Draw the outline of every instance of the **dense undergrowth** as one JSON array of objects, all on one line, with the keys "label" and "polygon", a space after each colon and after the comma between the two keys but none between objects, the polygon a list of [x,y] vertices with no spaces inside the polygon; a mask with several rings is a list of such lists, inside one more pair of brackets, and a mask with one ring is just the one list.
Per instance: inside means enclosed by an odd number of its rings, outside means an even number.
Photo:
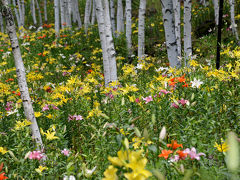
[{"label": "dense undergrowth", "polygon": [[[28,122],[25,118],[18,88],[13,58],[8,38],[6,34],[0,34],[0,103],[0,162],[4,163],[3,171],[9,179],[61,179],[65,176],[72,175],[79,179],[100,179],[104,177],[111,179],[115,177],[133,179],[155,179],[159,178],[176,179],[188,178],[197,179],[225,179],[238,177],[239,170],[228,171],[226,163],[226,155],[229,145],[226,140],[228,132],[232,131],[239,135],[239,94],[240,48],[235,45],[233,37],[229,37],[230,32],[224,29],[224,35],[226,39],[223,44],[221,68],[216,71],[214,62],[215,56],[216,37],[214,33],[197,38],[193,42],[195,59],[189,62],[189,66],[181,69],[174,69],[168,66],[164,37],[162,20],[157,15],[146,23],[147,36],[154,35],[147,38],[147,51],[149,55],[143,60],[138,60],[135,56],[130,64],[127,58],[127,51],[123,34],[115,41],[119,82],[112,83],[109,87],[105,88],[102,66],[102,56],[97,26],[92,26],[87,35],[81,30],[62,30],[60,38],[56,39],[52,25],[45,26],[42,31],[28,30],[23,30],[19,37],[22,55],[26,70],[30,95],[32,99],[36,117],[40,128],[45,147],[43,152],[35,151]],[[133,22],[133,44],[137,45],[137,20]],[[164,137],[164,128],[168,133]],[[161,39],[156,41],[157,37]]]}]

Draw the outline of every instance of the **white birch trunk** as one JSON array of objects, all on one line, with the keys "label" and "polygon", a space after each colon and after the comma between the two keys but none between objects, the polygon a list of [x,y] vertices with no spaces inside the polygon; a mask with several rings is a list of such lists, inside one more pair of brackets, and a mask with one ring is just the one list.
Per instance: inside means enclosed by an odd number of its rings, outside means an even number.
[{"label": "white birch trunk", "polygon": [[86,3],[85,9],[84,24],[84,29],[86,34],[87,34],[89,23],[90,25],[90,21],[91,7],[91,0],[87,0]]},{"label": "white birch trunk", "polygon": [[126,38],[127,42],[128,56],[131,57],[132,53],[132,27],[131,28],[132,24],[132,0],[126,0]]},{"label": "white birch trunk", "polygon": [[178,56],[179,57],[181,57],[181,11],[180,6],[181,8],[180,0],[173,0],[174,17],[175,23],[175,32],[177,44]]},{"label": "white birch trunk", "polygon": [[93,0],[92,5],[92,12],[91,25],[94,25],[95,24],[96,16],[96,9],[94,0]]},{"label": "white birch trunk", "polygon": [[21,6],[20,0],[17,0],[18,6],[19,18],[20,22],[19,20],[20,24],[20,27],[24,26],[23,25],[23,16]]},{"label": "white birch trunk", "polygon": [[70,1],[72,0],[66,0],[65,3],[65,7],[66,19],[66,23],[67,27],[71,29],[72,25],[71,20],[71,2]]},{"label": "white birch trunk", "polygon": [[59,16],[60,18],[59,11],[59,0],[54,0],[54,6],[55,20],[55,30],[57,38],[59,36],[60,26],[59,24],[60,22]]},{"label": "white birch trunk", "polygon": [[238,33],[236,26],[237,28],[237,26],[235,22],[235,1],[233,0],[229,0],[230,8],[231,23],[232,31],[236,38],[238,44],[240,47],[240,43]]},{"label": "white birch trunk", "polygon": [[140,0],[139,14],[138,31],[138,58],[140,59],[144,59],[145,51],[145,21],[146,5],[146,0]]},{"label": "white birch trunk", "polygon": [[117,9],[117,32],[116,36],[119,36],[119,33],[124,32],[124,24],[123,9],[122,0],[118,0]]},{"label": "white birch trunk", "polygon": [[22,24],[24,27],[25,23],[25,4],[24,0],[21,1],[21,6],[20,6],[22,10]]},{"label": "white birch trunk", "polygon": [[35,1],[36,0],[31,0],[31,6],[30,4],[32,16],[33,18],[33,22],[36,27],[37,22],[36,17]]},{"label": "white birch trunk", "polygon": [[214,7],[215,21],[216,25],[218,25],[219,15],[219,0],[212,0],[213,2]]},{"label": "white birch trunk", "polygon": [[110,68],[108,56],[107,52],[106,41],[105,29],[104,16],[102,2],[99,0],[95,0],[96,9],[96,13],[98,25],[99,32],[101,43],[103,58],[103,64],[104,74],[105,86],[109,86],[108,85],[110,81]]},{"label": "white birch trunk", "polygon": [[0,20],[1,32],[4,33],[3,19],[2,14],[0,11]]},{"label": "white birch trunk", "polygon": [[180,67],[181,65],[180,61],[178,59],[178,55],[176,37],[175,33],[174,14],[173,5],[172,1],[168,0],[162,0],[162,10],[164,26],[165,36],[166,43],[167,49],[168,57],[170,64],[171,67]]},{"label": "white birch trunk", "polygon": [[46,24],[48,22],[47,13],[47,0],[44,0],[44,20]]},{"label": "white birch trunk", "polygon": [[44,148],[39,130],[36,119],[34,113],[30,97],[28,90],[25,71],[24,65],[22,59],[19,45],[16,33],[16,27],[15,29],[14,19],[10,8],[8,5],[8,1],[6,0],[1,0],[1,1],[3,5],[3,15],[6,21],[6,28],[8,32],[10,40],[15,63],[18,82],[19,87],[25,115],[27,119],[28,120],[32,123],[30,127],[31,127],[33,137],[37,143],[37,147],[39,150]]},{"label": "white birch trunk", "polygon": [[17,22],[19,28],[21,27],[21,23],[20,20],[21,22],[20,17],[18,11],[16,7],[16,1],[14,0],[13,1],[14,10]]},{"label": "white birch trunk", "polygon": [[65,5],[64,1],[66,0],[60,0],[60,7],[61,21],[61,29],[64,29],[66,26],[66,22],[65,9],[64,5]]},{"label": "white birch trunk", "polygon": [[117,81],[117,74],[116,57],[116,53],[115,49],[114,44],[112,33],[111,22],[110,17],[109,4],[108,0],[104,0],[104,19],[105,25],[106,41],[108,57],[109,61],[110,73],[110,81],[113,82]]},{"label": "white birch trunk", "polygon": [[190,0],[185,0],[184,3],[184,47],[185,65],[187,65],[187,60],[190,60],[192,55],[192,40],[191,36],[192,30],[191,21],[191,17],[192,1]]},{"label": "white birch trunk", "polygon": [[42,24],[42,19],[41,10],[39,5],[38,0],[36,0],[36,6],[38,11],[39,17],[39,25],[40,27],[44,24]]},{"label": "white birch trunk", "polygon": [[72,14],[73,18],[72,16],[72,22],[75,23],[77,22],[77,18],[76,7],[76,3],[77,5],[76,0],[73,0],[71,4],[72,5],[71,9],[72,7]]},{"label": "white birch trunk", "polygon": [[114,0],[110,0],[110,12],[111,24],[114,37],[116,36],[116,30],[115,17],[115,13]]},{"label": "white birch trunk", "polygon": [[77,16],[76,14],[77,18],[78,26],[79,29],[82,28],[82,23],[80,14],[79,9],[79,7],[78,0],[76,0],[76,10]]}]

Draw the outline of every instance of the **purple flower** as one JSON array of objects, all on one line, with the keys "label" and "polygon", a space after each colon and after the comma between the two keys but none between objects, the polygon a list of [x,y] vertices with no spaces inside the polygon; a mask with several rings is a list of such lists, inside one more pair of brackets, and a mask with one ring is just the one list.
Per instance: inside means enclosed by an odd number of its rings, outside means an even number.
[{"label": "purple flower", "polygon": [[69,115],[68,120],[68,121],[75,120],[83,120],[83,117],[80,115]]},{"label": "purple flower", "polygon": [[145,98],[141,98],[144,100],[146,104],[152,101],[153,101],[152,96],[149,96]]},{"label": "purple flower", "polygon": [[160,90],[159,95],[163,94],[167,95],[166,94],[172,93],[170,91],[164,90]]},{"label": "purple flower", "polygon": [[182,104],[183,106],[188,103],[190,102],[188,100],[180,99],[182,100],[178,100],[178,103]]},{"label": "purple flower", "polygon": [[70,151],[65,148],[65,149],[62,150],[61,153],[66,156],[69,156],[70,155]]},{"label": "purple flower", "polygon": [[58,110],[60,109],[56,106],[52,104],[51,103],[52,108],[56,110]]},{"label": "purple flower", "polygon": [[11,101],[10,101],[6,103],[6,107],[5,108],[6,111],[11,111],[13,102]]},{"label": "purple flower", "polygon": [[197,153],[195,148],[193,147],[192,146],[191,150],[188,148],[184,150],[184,153],[187,153],[189,157],[193,160],[193,159],[200,160],[200,156],[207,156],[203,153]]},{"label": "purple flower", "polygon": [[49,105],[48,104],[46,105],[42,108],[42,112],[43,111],[49,110]]},{"label": "purple flower", "polygon": [[30,152],[30,153],[28,157],[30,159],[35,159],[40,160],[46,156],[40,151],[34,151]]}]

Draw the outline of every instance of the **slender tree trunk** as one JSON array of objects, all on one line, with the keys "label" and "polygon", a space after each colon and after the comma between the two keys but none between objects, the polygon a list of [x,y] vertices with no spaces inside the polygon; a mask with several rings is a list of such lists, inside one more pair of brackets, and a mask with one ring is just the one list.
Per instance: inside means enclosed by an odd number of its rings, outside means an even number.
[{"label": "slender tree trunk", "polygon": [[54,5],[55,19],[55,28],[56,36],[58,37],[59,36],[60,26],[59,24],[60,22],[59,16],[60,18],[59,13],[59,0],[54,0]]},{"label": "slender tree trunk", "polygon": [[14,10],[17,21],[18,26],[20,29],[21,25],[21,22],[20,17],[18,11],[16,7],[16,1],[15,0],[11,0],[13,1]]},{"label": "slender tree trunk", "polygon": [[67,27],[71,29],[72,25],[71,20],[71,2],[70,1],[72,0],[66,0],[65,2],[65,6],[66,20]]},{"label": "slender tree trunk", "polygon": [[139,14],[138,31],[138,57],[139,59],[143,59],[144,58],[145,50],[145,21],[146,5],[146,0],[140,0]]},{"label": "slender tree trunk", "polygon": [[65,5],[65,0],[60,0],[60,7],[61,21],[61,29],[64,29],[66,26],[66,20]]},{"label": "slender tree trunk", "polygon": [[119,33],[124,32],[124,24],[123,9],[122,0],[118,0],[117,13],[117,34],[116,34],[118,37]]},{"label": "slender tree trunk", "polygon": [[235,19],[235,1],[233,0],[229,0],[230,8],[231,23],[232,31],[236,38],[238,44],[240,47],[240,43],[238,33],[236,26]]},{"label": "slender tree trunk", "polygon": [[115,11],[114,0],[110,0],[110,15],[111,21],[112,31],[115,38],[116,35],[116,31],[115,16]]},{"label": "slender tree trunk", "polygon": [[76,16],[78,24],[78,27],[79,29],[82,28],[82,23],[80,14],[79,9],[79,7],[78,0],[74,1],[76,2],[76,7],[75,5],[76,11]]},{"label": "slender tree trunk", "polygon": [[46,24],[48,22],[47,11],[47,0],[44,0],[44,20]]},{"label": "slender tree trunk", "polygon": [[39,17],[39,25],[41,28],[43,24],[42,23],[42,19],[41,10],[39,5],[38,0],[36,0],[36,6],[38,11]]},{"label": "slender tree trunk", "polygon": [[35,0],[31,0],[31,6],[30,4],[31,8],[31,11],[33,19],[33,22],[36,27],[37,22],[36,17],[35,3]]},{"label": "slender tree trunk", "polygon": [[92,5],[92,14],[91,25],[94,25],[95,24],[96,16],[96,9],[94,0],[93,0]]},{"label": "slender tree trunk", "polygon": [[221,40],[222,24],[223,8],[223,0],[220,0],[219,7],[219,19],[217,38],[217,48],[216,63],[216,69],[219,69],[220,67],[220,59],[221,55],[220,57],[221,44]]},{"label": "slender tree trunk", "polygon": [[10,8],[8,5],[8,1],[6,0],[1,0],[3,7],[2,12],[6,22],[6,28],[8,32],[9,36],[15,63],[18,82],[19,87],[21,95],[22,103],[23,101],[24,112],[27,119],[32,123],[30,127],[31,127],[33,137],[37,143],[37,147],[39,150],[44,148],[39,130],[36,119],[34,115],[34,113],[31,101],[28,90],[25,71],[24,65],[23,63],[19,45],[16,33],[16,27],[15,29],[14,19]]},{"label": "slender tree trunk", "polygon": [[177,43],[178,55],[178,57],[181,57],[181,13],[180,9],[181,3],[180,5],[180,0],[173,0],[174,17],[175,21],[175,31]]},{"label": "slender tree trunk", "polygon": [[20,0],[17,0],[18,5],[19,17],[20,22],[19,20],[20,24],[20,27],[24,26],[23,25],[23,15],[21,5]]},{"label": "slender tree trunk", "polygon": [[215,21],[216,25],[218,25],[219,15],[219,0],[212,0],[213,2],[214,7]]},{"label": "slender tree trunk", "polygon": [[103,58],[103,64],[104,74],[105,86],[109,86],[108,85],[110,81],[110,68],[108,56],[107,52],[106,41],[105,29],[104,16],[102,2],[98,0],[95,0],[96,9],[96,13],[98,25],[99,32],[101,43]]},{"label": "slender tree trunk", "polygon": [[2,13],[0,11],[0,20],[1,32],[4,33],[4,29],[3,20]]},{"label": "slender tree trunk", "polygon": [[181,62],[178,59],[178,54],[176,37],[175,33],[174,14],[173,5],[172,1],[166,0],[162,0],[162,10],[164,25],[165,37],[167,49],[168,57],[170,64],[171,67],[175,67],[179,68],[181,66]]},{"label": "slender tree trunk", "polygon": [[116,52],[115,50],[114,43],[112,35],[111,21],[110,18],[109,4],[108,0],[104,0],[104,19],[105,25],[106,41],[108,57],[109,61],[110,73],[110,81],[112,82],[117,81],[117,74],[116,57]]},{"label": "slender tree trunk", "polygon": [[131,39],[132,33],[132,26],[131,28],[132,24],[132,0],[126,0],[126,37],[127,43],[128,53],[128,57],[131,57],[132,53],[132,37]]},{"label": "slender tree trunk", "polygon": [[84,24],[85,33],[87,34],[89,23],[90,25],[90,21],[91,7],[91,0],[87,0],[86,3],[85,9]]},{"label": "slender tree trunk", "polygon": [[187,64],[187,60],[191,59],[192,53],[192,40],[191,36],[192,30],[191,21],[191,17],[192,1],[190,0],[185,0],[184,3],[184,49],[185,61],[185,65]]},{"label": "slender tree trunk", "polygon": [[21,1],[21,6],[20,6],[22,10],[22,25],[25,26],[25,4],[24,0]]}]

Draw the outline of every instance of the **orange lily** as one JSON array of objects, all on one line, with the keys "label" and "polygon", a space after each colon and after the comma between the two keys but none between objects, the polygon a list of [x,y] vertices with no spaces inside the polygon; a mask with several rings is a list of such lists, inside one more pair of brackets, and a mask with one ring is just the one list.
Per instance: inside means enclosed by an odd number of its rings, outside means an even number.
[{"label": "orange lily", "polygon": [[176,140],[172,140],[171,144],[167,144],[167,147],[172,147],[173,150],[177,149],[179,147],[183,148],[182,144],[178,144]]},{"label": "orange lily", "polygon": [[169,155],[170,154],[174,152],[172,150],[168,150],[165,149],[161,151],[163,152],[157,157],[165,157],[163,158],[167,159]]}]

